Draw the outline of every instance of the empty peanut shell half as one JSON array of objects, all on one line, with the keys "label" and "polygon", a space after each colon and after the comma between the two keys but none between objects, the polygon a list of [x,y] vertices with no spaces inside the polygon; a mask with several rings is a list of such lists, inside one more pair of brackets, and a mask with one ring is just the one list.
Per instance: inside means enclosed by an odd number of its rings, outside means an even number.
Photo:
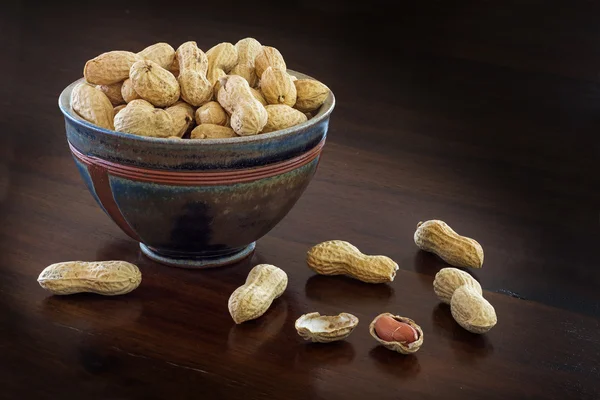
[{"label": "empty peanut shell half", "polygon": [[295,321],[296,330],[301,337],[312,342],[327,343],[344,339],[349,336],[357,325],[359,321],[357,317],[351,314],[345,313],[341,313],[336,316],[321,316],[317,311],[303,315]]},{"label": "empty peanut shell half", "polygon": [[418,351],[423,343],[424,336],[421,327],[415,323],[412,319],[395,315],[388,313],[384,313],[377,316],[371,323],[369,327],[370,334],[381,344],[388,349],[394,351],[404,354],[412,354]]}]

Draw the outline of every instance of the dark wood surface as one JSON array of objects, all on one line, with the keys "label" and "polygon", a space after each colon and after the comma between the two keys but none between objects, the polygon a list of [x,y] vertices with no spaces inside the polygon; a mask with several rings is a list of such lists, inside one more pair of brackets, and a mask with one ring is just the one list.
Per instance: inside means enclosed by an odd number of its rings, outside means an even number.
[{"label": "dark wood surface", "polygon": [[[127,2],[37,4],[21,1],[7,5],[2,14],[0,185],[0,399],[369,399],[600,399],[600,302],[599,221],[600,41],[599,8],[595,2],[564,2],[563,6],[529,2],[425,2],[400,3],[395,13],[384,1],[368,1],[369,8],[345,5],[341,2],[242,3],[188,4],[175,2],[143,6]],[[192,38],[205,50],[219,41],[234,41],[249,35],[280,49],[291,68],[310,74],[328,84],[337,96],[328,142],[315,179],[290,214],[258,244],[253,258],[233,267],[199,272],[168,268],[150,261],[100,210],[81,182],[67,147],[57,97],[63,87],[80,76],[85,60],[110,49],[138,50],[158,40],[177,45]],[[444,262],[415,248],[412,236],[418,220],[443,219],[461,233],[478,239],[485,250],[485,268],[472,272],[497,310],[499,324],[487,335],[475,336],[461,329],[432,292],[432,279]],[[129,295],[113,298],[88,295],[53,297],[39,287],[35,277],[50,263],[75,260],[123,259],[138,264],[144,276],[141,286]],[[370,254],[387,254],[402,268],[392,285],[370,285],[340,277],[315,276],[303,262],[309,246],[328,239],[346,239]],[[227,312],[227,298],[257,263],[277,264],[289,274],[288,290],[261,319],[236,327]],[[372,317],[387,311],[414,318],[425,331],[425,344],[415,356],[403,356],[381,348],[367,333]],[[360,325],[346,341],[330,345],[308,345],[297,336],[293,324],[298,315],[313,311],[324,313],[350,312],[360,317]]]}]

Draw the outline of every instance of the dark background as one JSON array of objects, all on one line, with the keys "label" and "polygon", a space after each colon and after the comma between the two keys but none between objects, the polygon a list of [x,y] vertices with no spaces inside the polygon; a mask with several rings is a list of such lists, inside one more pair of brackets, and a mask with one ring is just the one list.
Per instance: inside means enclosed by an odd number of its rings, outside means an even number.
[{"label": "dark background", "polygon": [[[600,397],[599,289],[600,201],[600,112],[600,3],[522,1],[398,2],[370,1],[354,6],[342,1],[250,2],[21,2],[2,4],[1,33],[0,242],[0,398],[97,398],[102,399],[245,398],[519,398],[596,399]],[[138,50],[160,40],[175,46],[192,39],[204,50],[221,41],[236,41],[249,35],[282,51],[289,67],[313,76],[331,87],[337,100],[322,161],[314,180],[290,214],[258,244],[254,258],[236,267],[202,272],[169,269],[143,258],[136,244],[124,236],[98,208],[80,180],[68,150],[56,98],[64,87],[81,76],[85,61],[107,50]],[[418,220],[443,219],[459,232],[475,238],[485,247],[484,269],[473,272],[498,313],[499,325],[486,336],[473,336],[460,329],[432,294],[431,281],[444,262],[416,250],[411,238]],[[34,281],[45,265],[72,259],[122,259],[138,263],[145,277],[142,286],[130,295],[115,300],[88,296],[50,298]],[[311,245],[329,239],[346,239],[370,254],[387,254],[402,268],[393,285],[367,286],[347,279],[315,277],[304,264],[304,254]],[[264,261],[284,268],[291,277],[287,293],[265,317],[246,326],[234,327],[226,310],[227,296],[242,283],[251,266]],[[427,338],[417,356],[403,357],[376,346],[365,329],[372,318],[385,310],[412,317],[422,326]],[[353,312],[362,322],[347,342],[327,347],[307,346],[296,336],[292,323],[300,314],[317,310],[322,313]]]}]

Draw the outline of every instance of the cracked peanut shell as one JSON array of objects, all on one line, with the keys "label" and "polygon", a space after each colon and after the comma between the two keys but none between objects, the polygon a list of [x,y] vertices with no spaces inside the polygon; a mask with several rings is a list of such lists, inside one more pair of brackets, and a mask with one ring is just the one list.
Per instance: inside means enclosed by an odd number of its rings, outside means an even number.
[{"label": "cracked peanut shell", "polygon": [[358,318],[351,314],[345,313],[341,313],[335,316],[322,316],[317,312],[305,314],[298,318],[295,323],[295,327],[298,333],[303,339],[321,343],[327,343],[342,340],[348,337],[359,323]]},{"label": "cracked peanut shell", "polygon": [[[376,317],[371,323],[369,327],[369,332],[374,339],[386,348],[406,355],[415,353],[419,350],[423,343],[424,337],[423,332],[420,326],[416,324],[413,320],[409,318],[391,314],[392,313],[382,313]],[[375,324],[379,318],[386,316],[398,321],[410,325],[417,333],[418,337],[416,341],[409,343],[405,343],[393,341],[385,341],[378,336],[375,330]]]}]

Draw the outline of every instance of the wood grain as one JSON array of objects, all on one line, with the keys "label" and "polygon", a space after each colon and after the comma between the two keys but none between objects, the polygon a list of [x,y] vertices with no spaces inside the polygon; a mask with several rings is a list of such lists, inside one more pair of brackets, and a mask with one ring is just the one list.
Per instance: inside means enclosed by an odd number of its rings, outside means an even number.
[{"label": "wood grain", "polygon": [[[577,1],[561,6],[531,2],[401,2],[397,13],[382,0],[360,8],[341,2],[241,3],[225,14],[216,3],[164,9],[153,3],[105,2],[100,5],[12,2],[3,13],[1,109],[0,162],[0,399],[93,399],[322,399],[399,399],[596,399],[600,397],[600,305],[597,248],[600,238],[599,113],[600,27],[597,23],[598,3]],[[204,50],[221,41],[234,41],[250,35],[281,50],[289,67],[320,79],[335,91],[337,100],[323,157],[313,182],[288,216],[258,244],[253,258],[230,268],[197,272],[164,267],[145,258],[134,241],[125,236],[97,206],[80,179],[67,147],[56,97],[65,86],[81,76],[85,60],[112,49],[137,51],[162,40],[175,46],[192,39]],[[459,233],[478,239],[485,251],[484,268],[472,273],[481,284],[486,298],[495,306],[499,323],[490,333],[479,337],[463,330],[452,320],[448,307],[438,303],[432,289],[433,275],[446,264],[436,257],[418,250],[411,239],[419,220],[443,219]],[[52,298],[35,281],[43,267],[60,261],[122,259],[139,265],[144,278],[138,290],[116,299],[85,295]],[[315,276],[303,261],[309,246],[330,239],[348,240],[367,254],[385,254],[400,264],[398,276],[392,284],[370,285],[346,278]],[[277,265],[289,274],[288,290],[261,319],[236,326],[227,312],[227,298],[258,262]],[[368,334],[368,323],[385,311],[413,318],[424,330],[425,344],[415,356],[404,356],[382,349]],[[349,311],[361,320],[348,340],[331,345],[307,344],[296,334],[293,323],[301,314],[314,311],[329,315]],[[306,22],[301,25],[288,24],[292,10]]]}]

